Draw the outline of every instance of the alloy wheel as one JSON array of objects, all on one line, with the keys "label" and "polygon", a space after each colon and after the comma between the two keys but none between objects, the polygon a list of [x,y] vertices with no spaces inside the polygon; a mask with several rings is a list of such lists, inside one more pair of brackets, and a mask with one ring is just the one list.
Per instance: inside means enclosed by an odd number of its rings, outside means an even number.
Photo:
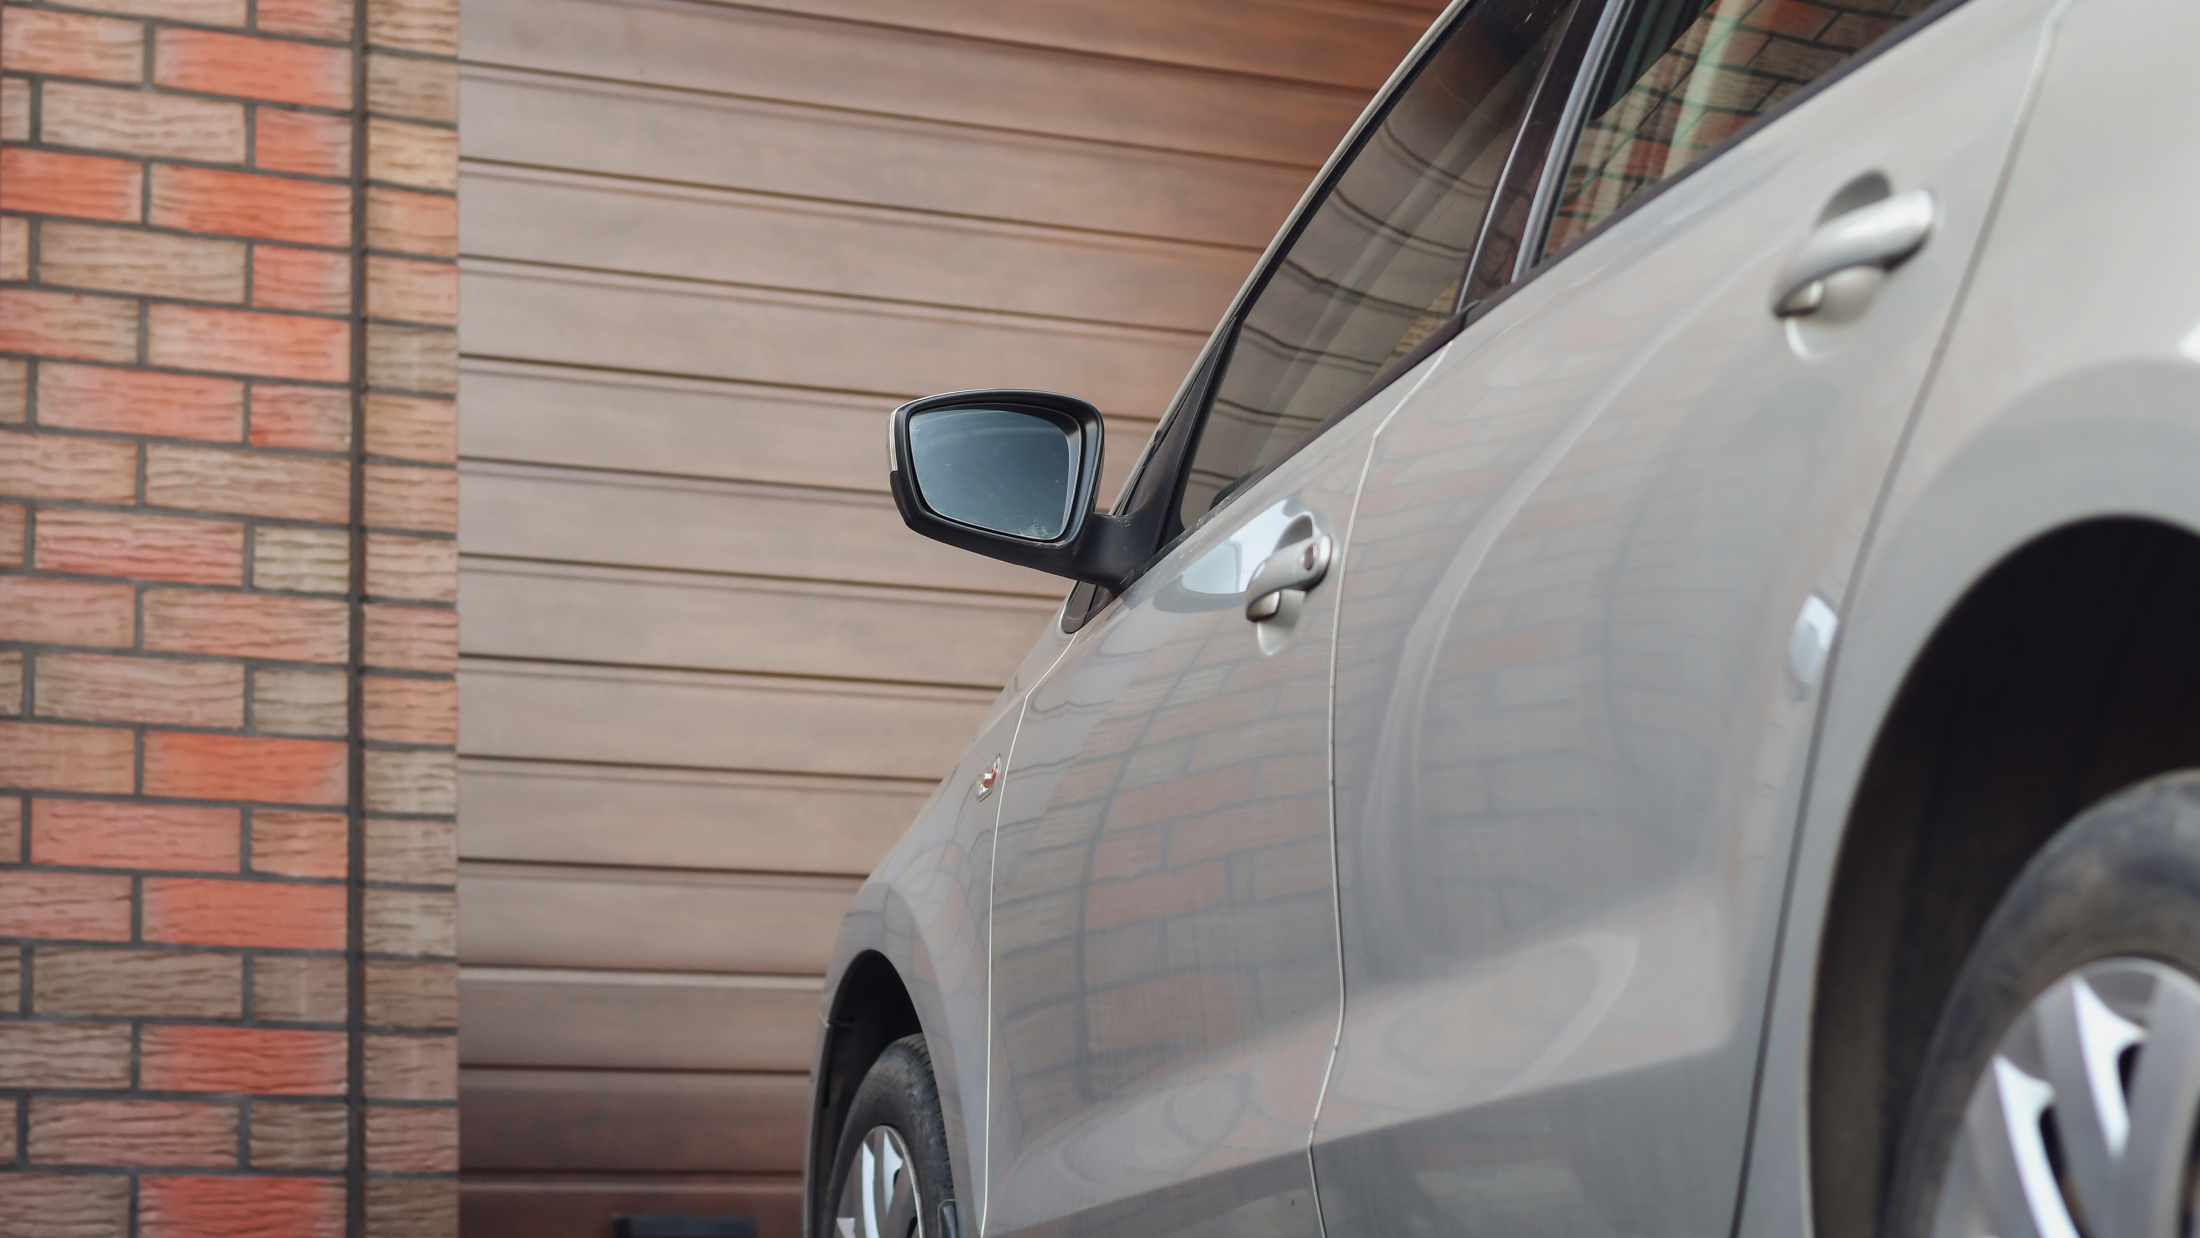
[{"label": "alloy wheel", "polygon": [[2033,999],[2002,1039],[1974,1086],[1944,1174],[1932,1232],[1938,1238],[2195,1238],[2195,1116],[2200,1113],[2200,981],[2151,959],[2115,958],[2090,964],[2058,979]]},{"label": "alloy wheel", "polygon": [[922,1204],[907,1147],[899,1133],[889,1125],[873,1126],[862,1139],[844,1185],[836,1213],[839,1238],[924,1238]]}]

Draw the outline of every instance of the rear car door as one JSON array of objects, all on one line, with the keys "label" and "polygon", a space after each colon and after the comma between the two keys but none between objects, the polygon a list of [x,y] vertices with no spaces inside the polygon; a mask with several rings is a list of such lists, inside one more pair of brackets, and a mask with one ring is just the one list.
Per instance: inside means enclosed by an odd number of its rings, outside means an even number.
[{"label": "rear car door", "polygon": [[1346,1016],[1313,1154],[1330,1233],[1713,1234],[1732,1225],[1788,852],[1809,750],[1815,694],[1870,515],[1984,228],[2037,56],[2048,1],[1637,0],[1611,10],[1598,63],[1572,102],[1518,283],[1475,318],[1376,438],[1355,522],[1337,644],[1336,799]]},{"label": "rear car door", "polygon": [[1373,429],[1418,380],[1457,311],[1469,256],[1571,2],[1504,0],[1476,8],[1429,52],[1307,206],[1214,344],[1175,432],[1199,435],[1177,477],[1143,473],[1132,485],[1170,485],[1181,535],[1082,628],[1058,666],[1031,692],[1004,778],[994,874],[988,1160],[983,1229],[990,1234],[1318,1235],[1307,1146],[1341,1010],[1329,777],[1331,648],[1351,513]]}]

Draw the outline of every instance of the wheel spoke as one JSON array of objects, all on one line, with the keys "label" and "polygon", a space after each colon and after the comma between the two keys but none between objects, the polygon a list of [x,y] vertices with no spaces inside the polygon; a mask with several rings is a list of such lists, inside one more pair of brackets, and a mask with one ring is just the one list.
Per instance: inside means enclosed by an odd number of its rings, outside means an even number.
[{"label": "wheel spoke", "polygon": [[2174,1238],[2181,1233],[2179,1214],[2190,1171],[2196,1112],[2200,1112],[2200,987],[2186,976],[2160,968],[2133,1077],[2130,1140],[2120,1166],[2116,1189],[2124,1210],[2117,1233],[2148,1238]]},{"label": "wheel spoke", "polygon": [[2038,1126],[2054,1090],[1998,1055],[1975,1091],[1967,1113],[1963,1143],[1969,1146],[1978,1187],[1979,1202],[1995,1238],[2077,1238],[2077,1231],[2061,1198]]},{"label": "wheel spoke", "polygon": [[2117,1166],[2128,1141],[2130,1122],[2118,1066],[2119,1055],[2143,1036],[2139,1027],[2113,1012],[2082,976],[2074,976],[2048,989],[2035,1006],[2057,1131],[2065,1159],[2067,1181],[2084,1215],[2096,1225],[2108,1223],[2118,1207]]},{"label": "wheel spoke", "polygon": [[838,1238],[923,1238],[922,1200],[905,1145],[893,1127],[882,1125],[871,1128],[859,1144],[840,1197],[836,1218]]}]

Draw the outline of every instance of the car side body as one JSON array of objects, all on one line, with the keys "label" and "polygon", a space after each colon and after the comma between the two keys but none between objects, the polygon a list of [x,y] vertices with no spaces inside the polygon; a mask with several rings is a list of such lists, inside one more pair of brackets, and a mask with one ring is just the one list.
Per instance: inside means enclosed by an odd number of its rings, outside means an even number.
[{"label": "car side body", "polygon": [[[2200,108],[2182,88],[2200,38],[2200,9],[2179,0],[1945,0],[1469,308],[1333,425],[1233,486],[1100,607],[1081,588],[1019,666],[961,761],[854,899],[827,974],[805,1197],[809,1233],[825,1233],[823,1175],[853,1088],[885,1045],[921,1032],[936,1076],[964,1234],[1492,1233],[1867,1233],[1931,1015],[1997,897],[2076,800],[2200,760],[2200,739],[2176,695],[2200,680],[2200,651],[2162,626],[2200,579],[2200,229]],[[1932,235],[1890,271],[1823,279],[1821,311],[1778,313],[1796,250],[1848,207],[1929,193]],[[1519,130],[1563,156],[1629,4],[1582,0],[1551,36],[1577,82],[1537,82]],[[1394,96],[1476,4],[1457,0],[1371,106],[1261,261],[1176,400],[1189,419],[1264,277]],[[1231,605],[1260,557],[1310,530],[1335,541],[1335,562],[1288,629],[1252,628]],[[2082,760],[2055,719],[2086,710]],[[1560,228],[1545,175],[1531,217]],[[2025,776],[2053,791],[2018,807]]]}]

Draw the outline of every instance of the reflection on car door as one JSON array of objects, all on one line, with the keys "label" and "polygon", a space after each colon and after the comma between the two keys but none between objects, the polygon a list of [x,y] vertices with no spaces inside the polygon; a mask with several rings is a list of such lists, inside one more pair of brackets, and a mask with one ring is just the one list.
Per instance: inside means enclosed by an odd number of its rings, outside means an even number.
[{"label": "reflection on car door", "polygon": [[[1877,3],[1872,21],[1799,0],[1644,0],[1611,39],[1615,68],[1582,97],[1586,130],[1556,188],[1555,261],[1463,332],[1427,383],[1379,432],[1357,516],[1338,633],[1336,803],[1347,1007],[1338,1059],[1317,1126],[1314,1165],[1329,1233],[1706,1234],[1727,1232],[1735,1204],[1781,887],[1808,749],[1816,679],[1876,497],[1959,291],[2016,127],[2046,0],[1966,5],[1946,12],[1682,177],[1689,161],[1875,39],[1920,4]],[[1783,273],[1847,217],[1889,244],[1920,189],[1931,196],[1924,245],[1892,271],[1838,274],[1775,317]],[[1612,216],[1663,177],[1663,190]]]}]

